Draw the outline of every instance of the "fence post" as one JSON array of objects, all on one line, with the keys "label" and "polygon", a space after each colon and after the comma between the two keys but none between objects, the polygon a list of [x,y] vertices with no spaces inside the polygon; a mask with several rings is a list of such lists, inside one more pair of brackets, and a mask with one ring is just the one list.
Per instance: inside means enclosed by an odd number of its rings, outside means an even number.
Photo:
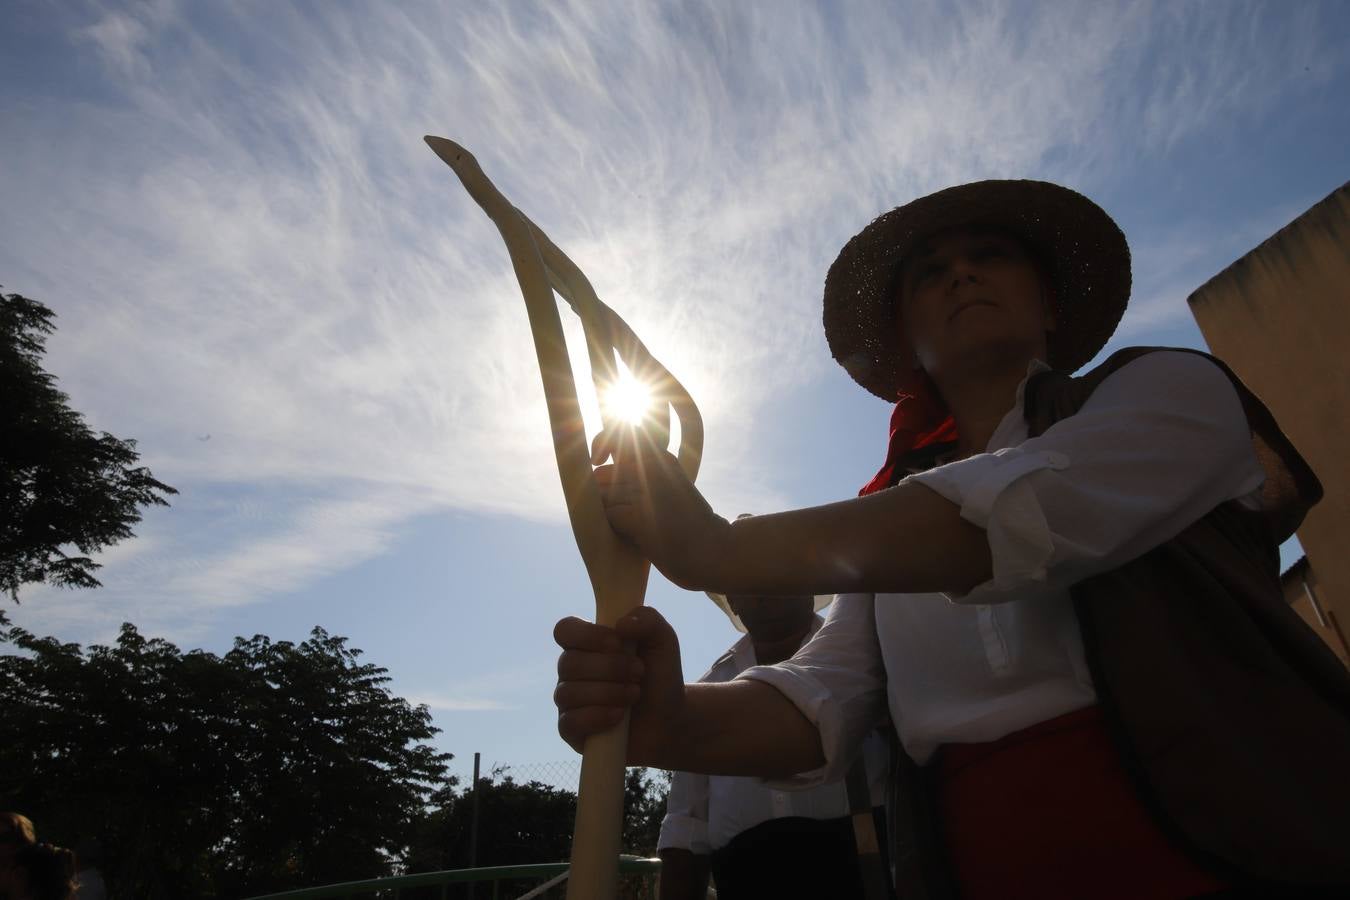
[{"label": "fence post", "polygon": [[[469,868],[477,868],[477,854],[478,832],[480,789],[479,781],[480,775],[480,753],[475,751],[474,757],[470,836],[469,861]],[[467,884],[467,897],[472,900],[475,892],[473,881]]]}]

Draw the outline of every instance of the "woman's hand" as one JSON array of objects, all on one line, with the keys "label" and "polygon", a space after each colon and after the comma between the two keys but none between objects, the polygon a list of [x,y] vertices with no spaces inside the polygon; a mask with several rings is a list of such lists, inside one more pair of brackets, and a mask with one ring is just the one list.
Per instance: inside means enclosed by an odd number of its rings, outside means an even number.
[{"label": "woman's hand", "polygon": [[618,725],[626,711],[632,711],[628,747],[630,765],[659,765],[671,756],[682,733],[685,692],[678,640],[672,628],[657,611],[648,607],[639,607],[610,628],[569,616],[556,624],[553,637],[563,650],[558,662],[558,681],[554,696],[559,715],[558,730],[563,739],[580,753],[587,738]]},{"label": "woman's hand", "polygon": [[614,452],[615,463],[598,468],[595,474],[609,522],[615,531],[631,542],[673,583],[689,590],[717,589],[718,573],[723,570],[727,534],[731,524],[716,514],[681,469],[675,457],[638,433],[621,442],[604,435],[597,440],[597,449],[603,440]]},{"label": "woman's hand", "polygon": [[587,738],[619,725],[626,711],[631,711],[627,763],[684,771],[767,777],[785,777],[821,766],[825,760],[817,728],[784,695],[766,683],[754,681],[686,685],[683,680],[678,640],[672,628],[656,610],[642,606],[620,619],[612,629],[574,618],[562,619],[554,629],[555,640],[563,649],[558,664],[559,678],[554,697],[559,714],[559,734],[580,753]]}]

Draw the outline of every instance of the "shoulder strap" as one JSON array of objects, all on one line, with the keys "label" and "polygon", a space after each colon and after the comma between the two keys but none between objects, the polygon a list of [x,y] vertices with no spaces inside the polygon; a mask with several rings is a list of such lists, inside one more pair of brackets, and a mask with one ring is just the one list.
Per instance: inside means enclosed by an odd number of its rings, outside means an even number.
[{"label": "shoulder strap", "polygon": [[1266,474],[1262,498],[1263,513],[1277,543],[1282,542],[1292,535],[1310,508],[1323,498],[1322,486],[1309,466],[1283,432],[1267,407],[1223,361],[1202,351],[1183,348],[1155,347],[1129,347],[1116,352],[1101,364],[1078,378],[1054,371],[1040,372],[1029,380],[1024,395],[1024,412],[1031,437],[1039,436],[1060,420],[1077,412],[1105,379],[1124,366],[1148,354],[1163,351],[1192,353],[1210,361],[1227,376],[1238,394],[1249,424],[1255,453]]}]

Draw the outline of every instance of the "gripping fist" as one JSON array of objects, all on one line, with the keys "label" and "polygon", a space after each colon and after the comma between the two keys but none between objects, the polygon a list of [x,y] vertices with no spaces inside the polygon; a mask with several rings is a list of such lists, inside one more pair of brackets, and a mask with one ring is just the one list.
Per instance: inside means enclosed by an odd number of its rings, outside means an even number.
[{"label": "gripping fist", "polygon": [[587,738],[618,725],[626,712],[632,711],[628,748],[630,765],[658,765],[671,751],[681,731],[679,722],[684,711],[684,687],[678,641],[672,628],[657,611],[648,607],[639,607],[609,629],[571,616],[558,622],[553,634],[562,651],[558,663],[558,681],[554,696],[559,715],[559,735],[579,753]]}]

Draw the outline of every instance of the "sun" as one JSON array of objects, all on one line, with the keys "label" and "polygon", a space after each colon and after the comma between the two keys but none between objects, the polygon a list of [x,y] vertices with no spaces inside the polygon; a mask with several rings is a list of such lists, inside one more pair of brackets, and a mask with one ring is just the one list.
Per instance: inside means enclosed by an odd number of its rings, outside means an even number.
[{"label": "sun", "polygon": [[653,401],[651,387],[637,380],[629,371],[621,370],[616,381],[605,390],[602,403],[607,412],[613,417],[634,426],[642,424],[651,412]]}]

